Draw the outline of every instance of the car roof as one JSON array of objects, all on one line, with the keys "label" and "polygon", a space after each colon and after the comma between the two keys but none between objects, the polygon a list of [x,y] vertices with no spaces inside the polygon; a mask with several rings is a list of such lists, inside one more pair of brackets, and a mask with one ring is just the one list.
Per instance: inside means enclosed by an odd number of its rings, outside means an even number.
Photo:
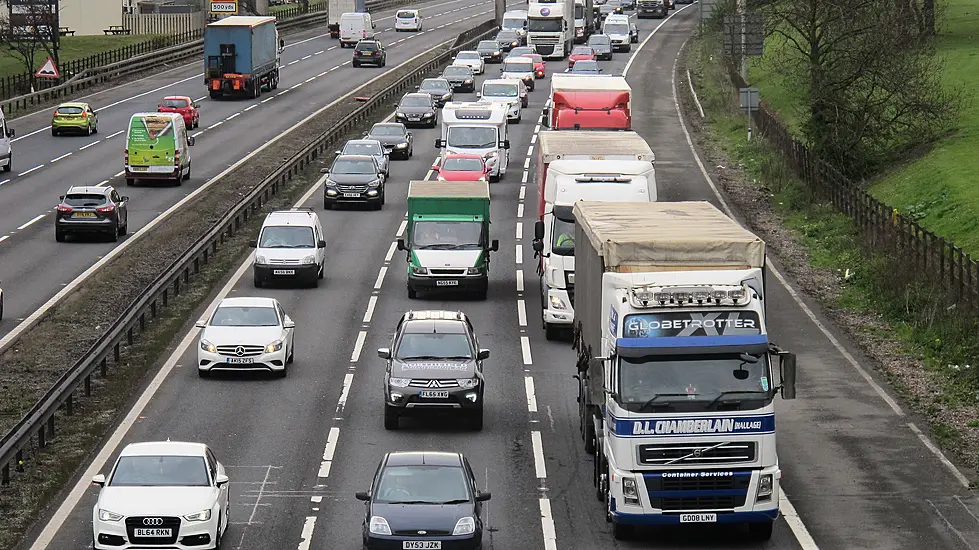
[{"label": "car roof", "polygon": [[68,189],[67,194],[95,194],[102,195],[106,194],[107,188],[103,187],[93,186],[73,186]]},{"label": "car roof", "polygon": [[445,156],[445,160],[452,159],[474,159],[483,160],[483,156],[476,154],[449,154]]},{"label": "car roof", "polygon": [[351,144],[358,144],[356,145],[365,144],[376,144],[380,145],[379,141],[375,139],[362,138],[360,139],[354,139],[348,140],[345,144],[345,146]]},{"label": "car roof", "polygon": [[66,102],[59,104],[58,108],[59,107],[84,107],[88,106],[88,103],[82,102]]},{"label": "car roof", "polygon": [[[372,126],[372,130],[376,128],[395,127],[401,130],[407,129],[403,123],[387,122],[383,122],[381,123],[376,123]],[[427,94],[417,94],[423,96],[427,96]]]},{"label": "car roof", "polygon": [[121,451],[120,456],[156,456],[160,455],[169,456],[204,456],[206,448],[206,444],[194,442],[168,441],[159,441],[155,442],[142,442],[132,443],[128,445]]},{"label": "car roof", "polygon": [[423,92],[411,92],[405,94],[402,99],[406,97],[421,97],[426,99],[430,101],[431,99],[431,95],[427,93]]},{"label": "car roof", "polygon": [[277,301],[273,298],[263,297],[233,297],[224,299],[219,303],[218,307],[228,306],[229,307],[273,307]]},{"label": "car roof", "polygon": [[458,55],[465,54],[473,55],[474,54],[478,56],[479,52],[475,50],[461,50],[463,51],[459,51],[456,55],[458,58]]},{"label": "car roof", "polygon": [[462,454],[453,452],[415,451],[389,452],[386,457],[386,466],[409,466],[426,465],[449,466],[462,467]]},{"label": "car roof", "polygon": [[316,223],[317,217],[315,213],[310,209],[295,208],[287,210],[279,210],[271,212],[267,215],[264,224],[273,223],[280,225],[290,225],[309,226]]},{"label": "car roof", "polygon": [[[337,156],[334,160],[344,159],[347,160],[363,160],[374,161],[375,157],[371,155],[349,154],[342,154]],[[376,141],[375,139],[371,141]]]},{"label": "car roof", "polygon": [[183,96],[174,95],[170,96],[166,96],[163,98],[164,100],[177,99],[186,100],[190,101],[192,99],[188,96]]},{"label": "car roof", "polygon": [[423,85],[428,82],[437,81],[444,83],[448,86],[448,82],[446,79],[442,78],[435,77],[433,78],[428,78],[424,79],[420,85]]}]

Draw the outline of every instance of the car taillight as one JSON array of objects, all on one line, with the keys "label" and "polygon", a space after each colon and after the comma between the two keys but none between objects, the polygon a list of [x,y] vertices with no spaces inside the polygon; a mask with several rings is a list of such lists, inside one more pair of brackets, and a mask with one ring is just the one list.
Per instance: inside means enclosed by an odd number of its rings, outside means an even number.
[{"label": "car taillight", "polygon": [[57,211],[60,212],[66,212],[64,213],[72,212],[73,209],[69,206],[63,205],[58,205],[57,207]]},{"label": "car taillight", "polygon": [[108,206],[104,206],[96,208],[96,211],[100,213],[108,213],[114,211],[115,207],[114,205],[106,205]]},{"label": "car taillight", "polygon": [[83,112],[82,115],[83,118],[87,118],[89,115],[89,113],[85,112]]},{"label": "car taillight", "polygon": [[180,152],[179,150],[175,150],[174,159],[174,166],[179,168],[180,164]]}]

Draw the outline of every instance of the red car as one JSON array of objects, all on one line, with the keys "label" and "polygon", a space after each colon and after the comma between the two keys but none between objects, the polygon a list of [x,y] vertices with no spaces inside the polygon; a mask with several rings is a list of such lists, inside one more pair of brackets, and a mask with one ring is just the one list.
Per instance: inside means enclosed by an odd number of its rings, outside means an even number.
[{"label": "red car", "polygon": [[531,54],[523,54],[522,57],[527,57],[532,59],[534,63],[535,78],[545,78],[546,64],[541,55],[536,53]]},{"label": "red car", "polygon": [[166,96],[161,102],[158,107],[158,112],[179,113],[184,119],[186,127],[190,129],[199,127],[199,104],[195,104],[188,96]]},{"label": "red car", "polygon": [[432,166],[432,170],[438,173],[438,181],[481,181],[486,179],[486,174],[490,173],[490,168],[486,166],[482,156],[475,154],[449,154],[443,159],[441,167],[437,164]]},{"label": "red car", "polygon": [[573,68],[575,62],[581,60],[595,60],[597,57],[595,50],[588,46],[575,46],[569,56],[569,62],[568,69]]}]

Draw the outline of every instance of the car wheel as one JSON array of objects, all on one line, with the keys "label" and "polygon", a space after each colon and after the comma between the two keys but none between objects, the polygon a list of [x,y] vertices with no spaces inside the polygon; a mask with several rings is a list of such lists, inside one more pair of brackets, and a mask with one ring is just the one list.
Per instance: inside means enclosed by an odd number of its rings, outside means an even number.
[{"label": "car wheel", "polygon": [[192,166],[188,165],[186,173],[184,174],[182,179],[185,181],[190,180],[191,176],[191,167]]},{"label": "car wheel", "polygon": [[325,198],[324,200],[324,209],[327,210],[332,210],[333,208],[333,204],[329,203]]},{"label": "car wheel", "polygon": [[263,279],[256,273],[253,276],[253,283],[256,288],[262,288],[262,287],[264,283]]},{"label": "car wheel", "polygon": [[520,124],[520,123],[522,119],[522,115],[521,113],[514,121],[513,120],[514,124]]},{"label": "car wheel", "polygon": [[325,260],[323,264],[320,265],[318,273],[318,278],[322,280],[325,276]]},{"label": "car wheel", "polygon": [[482,431],[483,427],[483,410],[481,406],[479,409],[472,413],[469,419],[469,423],[470,427],[473,431]]},{"label": "car wheel", "polygon": [[387,407],[386,405],[384,413],[384,426],[386,430],[398,430],[400,426],[400,420],[397,411],[393,410],[393,407]]},{"label": "car wheel", "polygon": [[58,136],[58,131],[55,129],[53,127],[51,131],[52,135],[53,136]]},{"label": "car wheel", "polygon": [[409,286],[407,289],[408,297],[408,298],[412,300],[417,299],[417,291]]},{"label": "car wheel", "polygon": [[135,178],[126,178],[126,185],[129,186],[135,186]]},{"label": "car wheel", "polygon": [[198,369],[198,372],[199,378],[210,378],[211,374],[210,370],[208,370]]},{"label": "car wheel", "polygon": [[371,206],[372,210],[377,211],[378,211],[382,210],[383,202],[381,199],[377,199]]},{"label": "car wheel", "polygon": [[223,534],[222,523],[222,517],[219,512],[216,529],[214,550],[220,550],[222,545]]},{"label": "car wheel", "polygon": [[109,242],[118,242],[119,234],[117,228],[114,228],[108,232],[107,235]]},{"label": "car wheel", "polygon": [[128,234],[128,219],[127,222],[122,225],[119,229],[119,235],[123,236]]},{"label": "car wheel", "polygon": [[97,121],[93,129],[93,134],[98,134],[98,124]]},{"label": "car wheel", "polygon": [[288,366],[284,366],[282,370],[278,371],[274,371],[274,376],[277,378],[286,378],[288,375]]},{"label": "car wheel", "polygon": [[8,160],[8,163],[3,167],[3,171],[6,172],[10,172],[12,169],[12,154],[11,156]]},{"label": "car wheel", "polygon": [[545,334],[546,340],[551,341],[558,340],[560,336],[560,329],[552,324],[544,323]]},{"label": "car wheel", "polygon": [[92,135],[93,131],[92,130],[92,126],[90,123],[86,128],[86,136],[88,136]]},{"label": "car wheel", "polygon": [[294,347],[295,343],[293,340],[293,347],[291,347],[290,346],[288,355],[286,361],[287,364],[292,364],[294,361]]}]

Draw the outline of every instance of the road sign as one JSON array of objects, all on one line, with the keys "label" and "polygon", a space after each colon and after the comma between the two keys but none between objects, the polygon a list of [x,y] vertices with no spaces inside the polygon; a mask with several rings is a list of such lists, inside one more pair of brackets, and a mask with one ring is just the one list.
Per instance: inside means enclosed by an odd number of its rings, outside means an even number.
[{"label": "road sign", "polygon": [[60,78],[60,73],[52,58],[49,57],[45,63],[42,66],[36,73],[35,76],[42,78],[48,78],[55,79]]},{"label": "road sign", "polygon": [[759,107],[759,90],[756,88],[748,88],[739,88],[740,104],[740,108],[747,112],[757,111]]},{"label": "road sign", "polygon": [[210,0],[210,13],[225,15],[233,15],[238,13],[238,0]]},{"label": "road sign", "polygon": [[58,0],[5,0],[8,7],[8,20],[6,32],[10,33],[3,38],[13,41],[56,41],[59,36],[59,7]]},{"label": "road sign", "polygon": [[742,14],[726,15],[724,19],[724,50],[726,54],[738,56],[742,55],[758,57],[763,55],[765,33],[762,13],[743,13]]}]

